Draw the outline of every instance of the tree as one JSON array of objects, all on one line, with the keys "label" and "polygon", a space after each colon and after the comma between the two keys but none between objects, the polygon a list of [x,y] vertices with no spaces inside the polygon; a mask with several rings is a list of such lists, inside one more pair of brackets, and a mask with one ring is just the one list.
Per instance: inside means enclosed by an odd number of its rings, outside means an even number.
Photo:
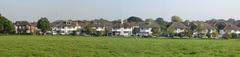
[{"label": "tree", "polygon": [[164,21],[164,19],[160,17],[156,19],[155,22],[158,23],[162,32],[166,32],[167,28],[167,23],[168,22]]},{"label": "tree", "polygon": [[154,20],[150,18],[148,19],[144,20],[147,22],[154,22]]},{"label": "tree", "polygon": [[218,31],[224,29],[224,28],[226,24],[223,22],[218,22],[216,25]]},{"label": "tree", "polygon": [[198,24],[197,26],[197,30],[199,33],[198,32],[198,37],[201,38],[205,36],[205,31],[207,28],[202,24]]},{"label": "tree", "polygon": [[197,30],[198,32],[202,32],[207,29],[203,24],[198,24],[197,26]]},{"label": "tree", "polygon": [[218,32],[213,32],[212,34],[213,38],[216,38],[214,39],[218,38]]},{"label": "tree", "polygon": [[234,37],[235,39],[238,38],[238,34],[234,33],[231,34],[233,39]]},{"label": "tree", "polygon": [[227,39],[231,39],[232,37],[232,33],[227,32],[224,34],[224,38]]},{"label": "tree", "polygon": [[231,18],[229,18],[226,22],[231,24],[235,24],[235,19]]},{"label": "tree", "polygon": [[95,22],[103,24],[104,23],[111,22],[102,18],[101,18],[99,19],[92,20],[92,22]]},{"label": "tree", "polygon": [[185,31],[185,35],[189,37],[190,38],[192,38],[193,33],[192,30],[188,29]]},{"label": "tree", "polygon": [[0,33],[7,34],[11,33],[15,33],[15,28],[12,22],[3,16],[0,16]]},{"label": "tree", "polygon": [[41,30],[40,31],[42,32],[42,35],[45,35],[46,33],[46,32],[50,30],[50,23],[46,17],[40,17],[42,18],[38,20],[37,24],[37,28]]},{"label": "tree", "polygon": [[143,20],[139,17],[132,16],[128,18],[127,21],[128,22],[143,22]]},{"label": "tree", "polygon": [[136,35],[136,34],[140,32],[140,28],[134,28],[132,32],[132,33]]},{"label": "tree", "polygon": [[172,22],[182,22],[182,18],[181,18],[178,16],[172,16],[171,18]]},{"label": "tree", "polygon": [[95,34],[96,30],[92,28],[92,26],[90,24],[84,28],[84,33],[89,34],[87,35],[91,35]]},{"label": "tree", "polygon": [[105,36],[109,36],[110,31],[111,33],[110,29],[105,28],[104,33]]},{"label": "tree", "polygon": [[153,34],[158,35],[160,32],[160,28],[158,27],[153,27],[152,30]]}]

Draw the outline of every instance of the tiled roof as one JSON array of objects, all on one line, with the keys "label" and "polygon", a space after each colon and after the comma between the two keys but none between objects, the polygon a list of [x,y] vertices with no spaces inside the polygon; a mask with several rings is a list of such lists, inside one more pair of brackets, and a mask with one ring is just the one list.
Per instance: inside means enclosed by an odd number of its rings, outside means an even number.
[{"label": "tiled roof", "polygon": [[175,22],[171,23],[171,25],[167,28],[179,28],[184,29],[188,27],[186,26],[182,23],[178,22]]},{"label": "tiled roof", "polygon": [[126,28],[130,28],[134,26],[138,26],[138,23],[132,22],[124,22],[123,24],[121,23],[112,23],[113,27],[114,28],[118,28],[122,27]]},{"label": "tiled roof", "polygon": [[155,22],[143,22],[139,24],[139,27],[142,28],[148,28],[157,27],[161,27]]},{"label": "tiled roof", "polygon": [[73,22],[72,20],[63,21],[65,20],[59,20],[52,22],[51,25],[52,26],[56,27],[61,26],[77,26],[78,25],[77,22]]},{"label": "tiled roof", "polygon": [[216,29],[216,28],[212,26],[207,23],[200,21],[194,21],[190,23],[196,26],[200,25],[206,28],[207,29]]},{"label": "tiled roof", "polygon": [[226,24],[224,28],[224,30],[240,30],[240,28],[238,26],[231,24]]},{"label": "tiled roof", "polygon": [[15,24],[17,26],[30,25],[27,21],[16,21]]}]

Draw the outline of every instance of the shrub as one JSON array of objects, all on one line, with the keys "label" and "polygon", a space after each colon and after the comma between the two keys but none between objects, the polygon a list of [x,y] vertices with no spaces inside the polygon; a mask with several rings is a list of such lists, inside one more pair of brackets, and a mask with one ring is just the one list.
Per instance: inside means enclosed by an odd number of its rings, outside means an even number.
[{"label": "shrub", "polygon": [[232,38],[237,38],[239,36],[235,33],[230,34],[232,35]]},{"label": "shrub", "polygon": [[192,38],[193,32],[191,30],[187,30],[184,32],[186,33],[184,34],[190,38]]},{"label": "shrub", "polygon": [[213,32],[212,35],[213,38],[218,38],[218,32]]},{"label": "shrub", "polygon": [[232,37],[232,33],[225,33],[224,36],[225,39],[231,39]]}]

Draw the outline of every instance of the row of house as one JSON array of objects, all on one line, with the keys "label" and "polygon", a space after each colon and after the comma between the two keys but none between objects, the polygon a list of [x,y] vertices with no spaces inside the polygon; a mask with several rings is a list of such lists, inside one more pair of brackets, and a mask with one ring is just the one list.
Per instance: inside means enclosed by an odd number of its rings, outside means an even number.
[{"label": "row of house", "polygon": [[[56,35],[58,34],[63,35],[67,35],[75,33],[79,34],[80,33],[82,32],[80,31],[88,26],[97,31],[102,31],[109,30],[109,32],[111,35],[128,36],[134,35],[147,36],[152,34],[152,28],[155,27],[160,26],[155,22],[127,22],[123,20],[119,20],[118,22],[112,22],[94,21],[89,21],[71,20],[56,20],[58,21],[51,22],[51,31],[49,31],[51,34]],[[168,30],[173,32],[176,33],[181,33],[185,32],[186,29],[189,29],[193,31],[193,36],[198,36],[196,35],[203,34],[212,33],[217,31],[216,24],[217,23],[211,22],[194,21],[186,24],[179,22],[173,22],[169,23]],[[15,23],[16,33],[20,34],[25,33],[34,33],[38,31],[37,27],[37,23],[35,22],[30,23],[26,21],[16,21]],[[233,24],[228,23],[224,23],[225,25],[224,29],[223,29],[219,31],[220,35],[218,36],[222,37],[226,32],[237,33],[235,34],[240,34],[240,28],[237,26]],[[140,31],[134,34],[133,32],[134,28],[138,28],[139,30]]]}]

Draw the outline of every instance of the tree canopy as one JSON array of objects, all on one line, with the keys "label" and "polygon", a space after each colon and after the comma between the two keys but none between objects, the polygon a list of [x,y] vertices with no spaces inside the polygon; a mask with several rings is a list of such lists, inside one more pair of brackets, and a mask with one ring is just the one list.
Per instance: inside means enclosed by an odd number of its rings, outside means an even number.
[{"label": "tree canopy", "polygon": [[225,23],[223,22],[219,22],[216,24],[217,30],[221,30],[224,29],[225,25]]},{"label": "tree canopy", "polygon": [[130,22],[143,22],[143,20],[139,17],[132,16],[128,18],[127,21]]},{"label": "tree canopy", "polygon": [[46,33],[49,29],[50,31],[50,24],[49,20],[45,17],[42,17],[42,18],[38,20],[37,24],[37,28],[41,30],[41,32]]},{"label": "tree canopy", "polygon": [[158,27],[153,27],[151,31],[154,33],[152,34],[159,34],[160,32],[160,28]]},{"label": "tree canopy", "polygon": [[166,31],[167,27],[167,21],[164,21],[164,19],[160,17],[156,19],[155,22],[159,24],[161,31]]},{"label": "tree canopy", "polygon": [[0,16],[0,33],[8,34],[11,33],[15,33],[15,28],[13,23],[9,20],[3,16]]},{"label": "tree canopy", "polygon": [[177,16],[172,16],[171,19],[172,22],[183,22],[181,17]]}]

